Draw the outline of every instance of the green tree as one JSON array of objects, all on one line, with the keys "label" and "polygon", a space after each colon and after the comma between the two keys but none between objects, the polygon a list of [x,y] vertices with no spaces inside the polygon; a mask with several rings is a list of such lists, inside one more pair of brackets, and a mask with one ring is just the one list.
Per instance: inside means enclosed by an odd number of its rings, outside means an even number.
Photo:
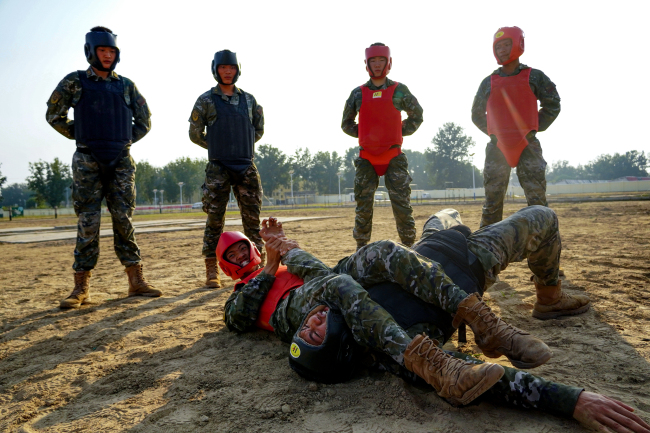
[{"label": "green tree", "polygon": [[410,175],[413,179],[412,183],[416,185],[415,189],[424,190],[434,189],[428,172],[429,163],[426,156],[423,152],[406,149],[402,151],[407,155]]},{"label": "green tree", "polygon": [[568,161],[564,160],[554,162],[549,166],[547,166],[546,179],[548,183],[555,183],[564,180],[574,180],[587,178],[583,168],[580,164],[576,167],[571,166]]},{"label": "green tree", "polygon": [[[343,165],[342,170],[343,174],[341,182],[342,193],[347,188],[353,189],[356,172],[354,164],[355,159],[359,156],[359,146],[355,146],[347,149],[343,161]],[[352,190],[348,190],[345,192],[349,192]]]},{"label": "green tree", "polygon": [[319,194],[338,194],[338,174],[341,170],[343,160],[336,151],[328,152],[319,151],[314,156],[310,175],[314,183]]},{"label": "green tree", "polygon": [[27,179],[28,187],[35,192],[36,199],[37,203],[46,203],[51,207],[55,209],[55,218],[58,218],[57,208],[65,198],[65,190],[70,186],[72,179],[70,168],[56,157],[52,163],[41,161],[34,163],[29,163],[29,169],[31,174]]},{"label": "green tree", "polygon": [[[6,181],[6,177],[1,175],[3,174],[1,172],[0,170],[0,203],[4,202],[3,201],[3,195],[2,188],[4,184]],[[0,166],[1,168],[1,163]]]},{"label": "green tree", "polygon": [[291,168],[288,157],[279,149],[269,144],[265,144],[258,147],[255,156],[255,163],[258,169],[260,176],[264,192],[267,197],[272,197],[273,192],[277,190],[280,186],[287,186],[290,182],[290,177],[289,172]]},{"label": "green tree", "polygon": [[294,172],[293,178],[294,180],[294,190],[296,190],[296,185],[301,185],[297,188],[304,190],[311,190],[316,189],[312,171],[314,161],[308,148],[304,149],[300,148],[295,151],[294,155],[290,158],[289,163]]},{"label": "green tree", "polygon": [[611,180],[626,176],[639,176],[644,177],[649,175],[646,169],[648,166],[648,161],[644,152],[633,151],[629,151],[624,154],[615,153],[614,155],[601,155],[595,160],[585,165],[584,169],[589,179],[600,180]]},{"label": "green tree", "polygon": [[432,140],[433,148],[426,148],[425,153],[426,157],[429,162],[428,167],[430,184],[433,188],[442,189],[450,185],[456,188],[466,188],[472,186],[472,170],[477,171],[469,161],[468,149],[475,145],[473,139],[464,134],[463,128],[451,122],[447,122],[441,127],[436,135]]},{"label": "green tree", "polygon": [[158,189],[158,185],[156,183],[160,169],[151,165],[148,161],[144,161],[136,162],[136,174],[135,178],[136,192],[136,203],[141,204],[153,204],[154,194],[152,189]]},{"label": "green tree", "polygon": [[200,201],[201,187],[204,181],[205,175],[206,158],[200,158],[192,159],[188,157],[181,157],[164,166],[159,173],[160,180],[159,184],[159,188],[165,190],[164,197],[166,202],[180,202],[180,191],[179,182],[183,182],[183,202],[188,203],[195,201]]},{"label": "green tree", "polygon": [[29,190],[26,183],[14,183],[4,188],[2,193],[4,197],[4,201],[7,205],[12,206],[18,205],[26,207],[27,202],[33,194],[33,192]]}]

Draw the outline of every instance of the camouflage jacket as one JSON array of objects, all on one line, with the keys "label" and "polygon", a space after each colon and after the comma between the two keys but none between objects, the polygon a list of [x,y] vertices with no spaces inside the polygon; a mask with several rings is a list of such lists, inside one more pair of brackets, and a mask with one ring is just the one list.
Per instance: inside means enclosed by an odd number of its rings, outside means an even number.
[{"label": "camouflage jacket", "polygon": [[240,94],[245,96],[247,102],[249,118],[255,130],[255,142],[259,141],[262,137],[264,133],[264,118],[262,105],[258,105],[254,96],[242,90],[235,86],[235,93],[231,96],[224,95],[219,85],[215,87],[199,96],[192,110],[190,118],[189,137],[192,142],[206,149],[208,147],[206,139],[206,127],[214,124],[217,119],[217,112],[211,96],[213,93],[219,97],[233,105],[239,105]]},{"label": "camouflage jacket", "polygon": [[[402,121],[402,135],[407,136],[412,135],[419,127],[423,121],[423,110],[416,98],[409,90],[406,85],[399,83],[397,86],[393,95],[393,103],[396,109],[407,113],[408,118]],[[353,137],[358,138],[358,125],[356,121],[357,114],[359,113],[362,101],[362,92],[361,85],[353,90],[345,104],[341,127],[344,132]],[[396,83],[388,78],[385,84],[379,87],[375,86],[370,79],[366,84],[371,90],[380,90],[384,89]]]},{"label": "camouflage jacket", "polygon": [[[530,74],[529,81],[530,87],[535,96],[540,102],[541,107],[539,111],[539,131],[544,131],[550,126],[560,113],[560,97],[553,82],[541,71],[536,69],[532,69]],[[502,68],[498,68],[489,76],[484,79],[480,85],[472,105],[472,121],[481,131],[488,135],[486,111],[488,101],[491,91],[491,75],[498,75],[504,77],[508,76],[501,72]],[[531,68],[523,64],[520,64],[515,74],[516,75],[522,70]],[[535,132],[531,132],[532,136],[534,137]]]},{"label": "camouflage jacket", "polygon": [[[68,118],[69,108],[74,108],[81,98],[82,92],[81,83],[78,74],[80,73],[76,71],[67,75],[57,86],[47,103],[46,120],[54,129],[67,138],[75,140],[74,121]],[[113,70],[105,80],[122,80],[124,84],[124,95],[127,105],[133,110],[132,143],[136,142],[145,136],[151,128],[150,111],[145,99],[132,81],[125,77],[118,75]],[[97,81],[101,79],[90,66],[85,72],[88,77]],[[77,147],[87,147],[78,142]]]}]

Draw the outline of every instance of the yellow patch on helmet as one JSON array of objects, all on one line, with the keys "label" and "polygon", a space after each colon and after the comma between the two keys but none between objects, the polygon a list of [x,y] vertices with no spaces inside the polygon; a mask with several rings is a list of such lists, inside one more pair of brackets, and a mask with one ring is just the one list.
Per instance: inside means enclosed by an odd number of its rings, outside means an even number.
[{"label": "yellow patch on helmet", "polygon": [[290,349],[290,353],[293,358],[299,358],[300,354],[300,350],[299,346],[295,343],[292,343]]},{"label": "yellow patch on helmet", "polygon": [[495,34],[495,39],[502,37],[504,34],[504,32],[502,31],[500,31]]}]

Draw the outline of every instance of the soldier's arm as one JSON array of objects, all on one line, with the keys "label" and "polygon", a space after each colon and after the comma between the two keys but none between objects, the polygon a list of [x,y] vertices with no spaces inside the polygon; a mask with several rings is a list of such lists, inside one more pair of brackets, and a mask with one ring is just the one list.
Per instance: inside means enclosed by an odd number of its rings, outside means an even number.
[{"label": "soldier's arm", "polygon": [[81,84],[78,77],[77,72],[73,72],[61,80],[47,102],[46,120],[55,130],[68,139],[74,139],[74,121],[68,118],[68,113],[70,108],[73,104],[76,93],[79,97],[81,93]]},{"label": "soldier's arm", "polygon": [[358,125],[356,121],[356,117],[360,106],[360,88],[356,88],[351,93],[345,104],[341,127],[345,133],[353,137],[358,138]]},{"label": "soldier's arm", "polygon": [[301,278],[306,283],[315,278],[331,275],[333,271],[318,259],[309,253],[299,248],[293,248],[282,257],[282,263],[287,266],[287,271]]},{"label": "soldier's arm", "polygon": [[207,107],[202,94],[197,100],[192,110],[189,120],[190,125],[189,128],[189,138],[194,143],[205,149],[209,148],[208,147],[206,139],[205,129],[207,125],[205,117],[207,112]]},{"label": "soldier's arm", "polygon": [[486,110],[491,88],[490,80],[490,76],[487,76],[482,82],[473,101],[471,112],[472,112],[472,121],[481,131],[488,135]]},{"label": "soldier's arm", "polygon": [[262,272],[242,287],[233,293],[226,302],[224,312],[224,320],[228,328],[233,331],[242,332],[246,331],[253,327],[258,316],[258,313],[265,297],[271,288],[275,279],[275,276]]},{"label": "soldier's arm", "polygon": [[401,99],[401,107],[398,109],[405,111],[408,117],[402,123],[402,135],[407,136],[412,135],[419,127],[423,121],[423,110],[416,98],[409,90],[406,86],[400,83],[397,87],[396,91],[400,91],[403,95]]},{"label": "soldier's arm", "polygon": [[255,130],[255,142],[259,141],[262,137],[264,133],[264,120],[263,107],[257,103],[257,102],[253,97],[253,105],[252,109],[253,115],[252,124]]},{"label": "soldier's arm", "polygon": [[143,138],[151,129],[151,113],[145,98],[142,95],[137,88],[134,83],[130,82],[132,88],[131,93],[131,104],[133,112],[132,141],[134,143]]},{"label": "soldier's arm", "polygon": [[534,94],[540,102],[540,109],[538,114],[539,124],[539,131],[544,131],[552,124],[559,114],[561,109],[560,102],[560,98],[555,85],[542,71],[532,69],[530,80],[532,85]]}]

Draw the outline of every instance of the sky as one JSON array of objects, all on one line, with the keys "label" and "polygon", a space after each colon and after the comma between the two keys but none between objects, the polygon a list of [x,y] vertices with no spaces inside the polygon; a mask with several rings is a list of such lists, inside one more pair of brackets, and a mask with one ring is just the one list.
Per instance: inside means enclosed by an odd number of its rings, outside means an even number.
[{"label": "sky", "polygon": [[122,58],[115,71],[133,80],[147,100],[152,113],[152,131],[131,148],[133,159],[161,166],[180,157],[207,157],[207,152],[188,139],[188,118],[198,96],[216,85],[209,68],[215,52],[226,48],[236,52],[243,69],[237,85],[254,95],[265,112],[265,135],[257,144],[271,144],[290,156],[299,148],[343,153],[358,142],[340,131],[343,106],[351,91],[369,79],[364,67],[364,48],[380,41],[390,46],[394,64],[389,78],[407,85],[424,109],[424,122],[415,134],[404,139],[404,148],[420,151],[427,149],[439,128],[446,122],[458,123],[475,142],[475,164],[482,169],[488,138],[471,123],[471,104],[481,81],[498,67],[492,53],[492,36],[499,27],[517,25],[526,33],[526,51],[520,61],[545,73],[556,85],[562,100],[562,112],[548,130],[538,134],[547,163],[565,159],[572,165],[585,164],[604,154],[634,150],[650,152],[649,137],[641,133],[650,117],[649,90],[645,77],[650,61],[647,54],[650,38],[646,30],[650,4],[640,1],[595,2],[579,1],[512,2],[458,1],[340,1],[316,2],[294,1],[211,1],[173,2],[112,0],[108,3],[83,0],[0,0],[0,159],[0,170],[10,184],[26,180],[29,162],[59,158],[70,164],[75,144],[52,129],[45,120],[46,102],[60,80],[70,72],[88,67],[83,51],[86,32],[96,24],[111,28],[117,35]]}]

